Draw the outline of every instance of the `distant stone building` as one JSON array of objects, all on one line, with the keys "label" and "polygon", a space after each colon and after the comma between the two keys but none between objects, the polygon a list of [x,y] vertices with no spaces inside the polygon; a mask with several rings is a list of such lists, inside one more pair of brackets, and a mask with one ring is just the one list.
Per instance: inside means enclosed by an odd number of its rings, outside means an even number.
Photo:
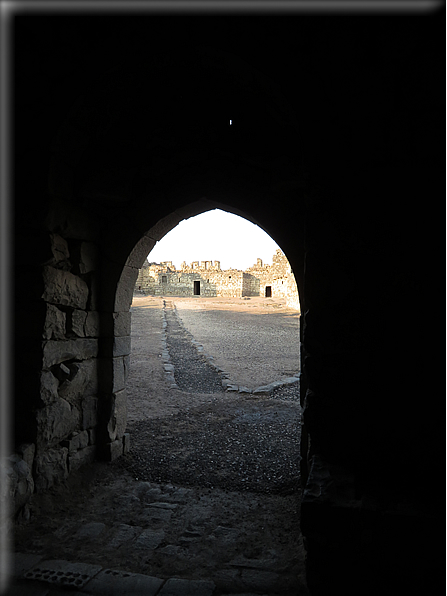
[{"label": "distant stone building", "polygon": [[179,270],[169,261],[154,263],[145,262],[139,272],[135,287],[135,294],[140,294],[158,296],[173,296],[182,297],[198,295],[208,297],[252,297],[259,296],[281,298],[285,298],[288,307],[300,310],[297,286],[290,264],[282,251],[278,248],[272,260],[272,265],[264,265],[261,259],[257,259],[257,263],[244,271],[233,269],[221,270],[219,261],[196,261],[188,265],[184,261]]}]

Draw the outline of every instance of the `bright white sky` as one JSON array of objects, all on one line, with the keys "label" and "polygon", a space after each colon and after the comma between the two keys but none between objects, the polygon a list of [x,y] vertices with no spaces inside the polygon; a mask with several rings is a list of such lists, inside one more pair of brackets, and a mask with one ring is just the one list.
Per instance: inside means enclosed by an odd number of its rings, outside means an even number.
[{"label": "bright white sky", "polygon": [[231,268],[244,270],[256,263],[257,258],[261,258],[264,263],[271,264],[273,255],[279,247],[262,229],[243,218],[218,209],[216,209],[182,221],[158,242],[147,257],[149,262],[172,261],[176,268],[180,268],[184,260],[188,265],[193,261],[211,261],[220,260],[222,270]]}]

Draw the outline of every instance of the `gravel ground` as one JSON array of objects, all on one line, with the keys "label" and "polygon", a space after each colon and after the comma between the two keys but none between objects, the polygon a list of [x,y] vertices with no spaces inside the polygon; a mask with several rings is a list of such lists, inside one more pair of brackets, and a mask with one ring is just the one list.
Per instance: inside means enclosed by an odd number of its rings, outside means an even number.
[{"label": "gravel ground", "polygon": [[288,308],[279,301],[253,298],[246,301],[236,299],[221,302],[212,299],[192,300],[174,298],[173,302],[183,325],[204,348],[206,353],[213,356],[215,363],[230,374],[231,382],[252,389],[295,375],[300,371],[299,348],[299,330],[300,318],[298,313]]},{"label": "gravel ground", "polygon": [[196,349],[192,344],[185,330],[179,323],[176,315],[174,309],[169,307],[165,310],[167,326],[167,345],[171,361],[175,368],[174,376],[177,384],[180,390],[188,392],[201,393],[221,393],[223,389],[220,376],[209,364],[206,358],[198,353]]},{"label": "gravel ground", "polygon": [[136,478],[154,482],[167,482],[211,488],[217,487],[234,491],[250,491],[267,494],[290,494],[299,490],[299,441],[301,410],[296,401],[286,402],[277,395],[277,399],[259,398],[240,398],[221,404],[213,403],[164,420],[144,421],[134,424],[132,436],[134,443],[132,460],[128,468]]},{"label": "gravel ground", "polygon": [[279,399],[283,401],[287,401],[292,402],[296,404],[300,404],[300,393],[299,382],[297,382],[292,384],[283,386],[273,390],[269,397],[272,399]]}]

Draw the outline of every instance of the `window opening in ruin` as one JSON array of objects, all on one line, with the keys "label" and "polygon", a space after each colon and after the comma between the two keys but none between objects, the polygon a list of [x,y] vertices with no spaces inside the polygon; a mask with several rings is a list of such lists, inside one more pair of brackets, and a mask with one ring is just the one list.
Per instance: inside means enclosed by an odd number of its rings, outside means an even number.
[{"label": "window opening in ruin", "polygon": [[164,276],[163,274],[162,279],[162,283],[167,283],[167,276]]},{"label": "window opening in ruin", "polygon": [[272,287],[270,286],[266,286],[265,289],[265,297],[267,298],[272,297]]},{"label": "window opening in ruin", "polygon": [[194,281],[194,295],[200,295],[200,281]]}]

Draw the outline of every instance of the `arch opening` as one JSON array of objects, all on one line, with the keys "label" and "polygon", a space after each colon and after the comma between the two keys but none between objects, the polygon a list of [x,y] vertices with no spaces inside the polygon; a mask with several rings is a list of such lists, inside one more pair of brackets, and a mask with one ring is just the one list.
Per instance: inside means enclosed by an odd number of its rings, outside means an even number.
[{"label": "arch opening", "polygon": [[[221,385],[220,405],[216,405],[216,398],[207,392],[196,395],[193,389],[182,390],[184,403],[182,408],[178,402],[163,403],[169,390],[179,393],[181,389],[170,386],[161,399],[156,388],[151,391],[149,381],[146,392],[154,402],[151,412],[155,414],[151,420],[136,420],[132,409],[131,441],[142,453],[144,442],[150,437],[148,446],[152,452],[150,458],[152,469],[146,478],[141,466],[129,466],[136,477],[155,483],[182,486],[189,490],[212,491],[206,495],[220,512],[207,518],[204,524],[206,534],[219,527],[231,533],[233,547],[226,546],[227,554],[234,546],[233,559],[237,558],[241,543],[233,532],[245,518],[237,504],[241,502],[240,492],[244,492],[247,501],[256,509],[268,512],[268,516],[250,514],[246,523],[252,527],[249,541],[253,562],[264,553],[260,545],[268,543],[265,532],[273,532],[271,523],[283,530],[293,544],[288,544],[288,550],[296,555],[297,549],[302,548],[296,504],[300,493],[299,468],[299,441],[293,451],[285,449],[286,437],[297,430],[297,417],[287,420],[285,410],[291,411],[292,405],[290,401],[286,407],[279,396],[275,402],[268,393],[272,388],[262,391],[261,381],[254,387],[248,389],[239,383],[235,392],[231,379],[225,379],[227,385]],[[132,337],[137,339],[137,350],[143,349],[140,334],[144,326],[143,317],[148,315],[151,320],[167,326],[165,334],[182,332],[181,328],[170,330],[175,323],[174,309],[180,313],[180,322],[184,327],[183,331],[191,333],[190,322],[184,311],[178,308],[177,300],[184,301],[191,297],[212,301],[220,296],[196,294],[196,284],[212,279],[214,261],[203,261],[189,268],[193,277],[202,269],[207,278],[201,281],[192,279],[188,295],[175,296],[175,284],[159,282],[156,291],[146,293],[145,279],[137,280],[123,277],[116,291],[128,295],[131,288],[137,299],[132,305],[132,316],[138,318],[140,327],[132,329]],[[152,349],[153,333],[148,339],[152,358],[159,368],[163,368],[164,382],[176,363],[169,359],[169,337],[158,353]],[[256,296],[243,296],[241,285],[239,294],[220,298],[244,305],[263,301],[263,286],[258,283]],[[163,259],[163,274],[177,282],[188,274],[184,270],[179,274],[169,255],[169,260]],[[281,473],[286,465],[293,466],[285,451],[295,458],[295,483],[281,481]],[[279,534],[269,539],[285,558]],[[223,316],[222,328],[212,330],[215,336],[226,326],[239,323]],[[266,271],[270,267],[258,257],[256,264],[258,272]],[[282,386],[289,392],[298,385],[298,375],[293,381]],[[222,492],[226,491],[226,519],[222,515]],[[258,342],[269,347],[268,333]],[[257,438],[249,437],[247,429],[257,430]],[[231,462],[222,459],[222,449],[230,456]],[[246,409],[242,402],[249,395],[251,402]],[[197,311],[206,318],[211,313],[205,309]],[[201,435],[202,439],[200,463],[197,455]],[[299,345],[299,326],[295,325],[296,341]],[[167,366],[159,366],[165,354],[168,358],[164,362]],[[191,425],[196,431],[185,430],[185,425]],[[289,325],[294,317],[288,309]],[[190,532],[199,531],[192,522]],[[276,279],[278,288],[282,286],[282,279]],[[293,515],[290,509],[292,502],[296,505]],[[289,378],[298,371],[288,370]],[[238,271],[233,269],[232,278],[236,278]],[[140,352],[135,357],[144,359],[144,355]],[[171,379],[174,386],[176,379],[173,373]],[[261,389],[260,393],[254,393],[252,389]],[[263,451],[267,461],[261,461]],[[130,376],[134,373],[130,362]],[[271,475],[268,482],[263,476]],[[171,406],[171,416],[166,414]],[[148,261],[153,261],[149,252]],[[210,447],[204,451],[204,444]],[[294,562],[299,566],[303,561]],[[210,436],[218,440],[211,441]],[[234,441],[227,439],[234,436]],[[149,376],[153,378],[151,369]]]}]

